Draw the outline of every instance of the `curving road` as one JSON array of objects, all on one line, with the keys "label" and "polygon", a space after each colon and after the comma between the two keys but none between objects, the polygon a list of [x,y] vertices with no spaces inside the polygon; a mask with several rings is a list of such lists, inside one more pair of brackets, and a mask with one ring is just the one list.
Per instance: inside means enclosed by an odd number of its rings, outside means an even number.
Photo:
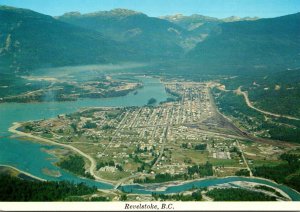
[{"label": "curving road", "polygon": [[47,139],[32,135],[31,133],[25,133],[17,130],[17,128],[21,127],[21,124],[17,122],[15,122],[12,127],[9,128],[10,133],[11,132],[19,135],[22,136],[33,138],[40,141],[53,144],[55,145],[62,146],[66,148],[70,149],[76,152],[84,157],[89,160],[91,165],[90,164],[89,170],[90,174],[97,180],[104,182],[112,183],[116,183],[115,182],[103,179],[97,176],[94,171],[95,171],[96,167],[96,161],[90,156],[78,149],[72,146],[66,144],[58,143],[49,139]]},{"label": "curving road", "polygon": [[248,92],[246,91],[242,91],[241,88],[243,86],[240,86],[236,91],[237,94],[242,95],[243,95],[246,103],[248,107],[249,107],[257,111],[265,114],[268,115],[280,118],[284,118],[292,120],[296,120],[299,121],[300,119],[300,118],[295,117],[287,115],[278,114],[270,112],[254,107],[250,100],[249,101]]}]

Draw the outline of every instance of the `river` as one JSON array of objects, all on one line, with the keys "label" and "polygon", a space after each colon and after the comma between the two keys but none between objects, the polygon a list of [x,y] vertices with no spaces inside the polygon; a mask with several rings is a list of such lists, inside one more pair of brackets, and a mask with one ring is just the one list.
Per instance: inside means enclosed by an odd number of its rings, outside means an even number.
[{"label": "river", "polygon": [[[0,104],[0,164],[13,166],[21,170],[41,178],[48,180],[68,180],[76,183],[83,182],[89,185],[104,189],[112,189],[113,185],[88,179],[81,178],[63,170],[52,164],[58,160],[55,156],[47,153],[44,149],[59,148],[57,147],[21,139],[8,132],[8,128],[15,122],[51,118],[61,114],[71,113],[83,107],[104,106],[142,106],[146,104],[151,97],[155,98],[159,102],[166,100],[168,96],[162,83],[157,78],[139,77],[145,86],[136,93],[132,92],[125,96],[112,98],[90,99],[80,99],[74,102],[53,102],[31,103],[6,103]],[[174,193],[188,190],[193,187],[203,187],[238,181],[256,182],[276,187],[284,191],[294,200],[300,200],[300,194],[285,186],[277,184],[267,180],[253,178],[239,177],[231,177],[227,178],[221,178],[200,180],[192,182],[188,182],[181,185],[170,186],[165,190],[155,193]],[[139,185],[126,185],[119,188],[129,192],[144,194],[150,194],[154,191]],[[57,177],[46,175],[48,174],[42,171],[46,169],[60,172],[61,176]]]}]

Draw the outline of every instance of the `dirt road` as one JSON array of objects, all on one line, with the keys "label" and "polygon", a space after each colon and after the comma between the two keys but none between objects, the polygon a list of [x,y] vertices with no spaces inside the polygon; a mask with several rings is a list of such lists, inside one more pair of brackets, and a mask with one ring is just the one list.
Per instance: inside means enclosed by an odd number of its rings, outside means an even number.
[{"label": "dirt road", "polygon": [[300,119],[300,118],[293,117],[293,116],[278,114],[270,112],[254,107],[250,100],[249,101],[248,92],[246,91],[242,91],[241,88],[243,86],[240,86],[235,92],[239,95],[243,95],[245,99],[245,101],[248,107],[249,107],[261,113],[272,116],[280,118],[283,118],[281,117],[292,120],[296,120],[299,121]]}]

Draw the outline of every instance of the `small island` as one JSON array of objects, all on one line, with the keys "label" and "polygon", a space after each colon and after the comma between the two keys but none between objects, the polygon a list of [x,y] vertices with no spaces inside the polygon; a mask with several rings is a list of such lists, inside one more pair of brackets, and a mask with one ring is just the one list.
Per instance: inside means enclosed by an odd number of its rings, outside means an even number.
[{"label": "small island", "polygon": [[45,76],[36,77],[34,76],[28,77],[24,77],[22,83],[27,83],[17,91],[19,92],[12,95],[4,94],[2,98],[0,98],[0,103],[9,102],[16,102],[20,103],[39,102],[66,101],[75,101],[81,98],[106,98],[124,96],[133,91],[135,96],[138,89],[143,87],[142,83],[139,82],[133,79],[124,79],[126,80],[113,79],[112,77],[104,75],[99,77],[90,77],[86,80],[82,80],[80,76],[75,76],[71,82],[68,76],[60,78],[49,77]]}]

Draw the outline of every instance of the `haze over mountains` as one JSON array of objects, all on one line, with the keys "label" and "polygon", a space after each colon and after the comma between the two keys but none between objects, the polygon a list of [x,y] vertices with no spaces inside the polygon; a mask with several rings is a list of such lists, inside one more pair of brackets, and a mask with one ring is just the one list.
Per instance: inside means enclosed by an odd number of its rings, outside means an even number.
[{"label": "haze over mountains", "polygon": [[300,13],[274,18],[265,19],[232,17],[225,19],[220,19],[198,15],[187,16],[179,15],[156,18],[135,11],[120,9],[84,14],[74,12],[55,17],[45,15],[29,10],[0,6],[0,73],[7,72],[19,72],[23,73],[38,68],[71,65],[78,65],[102,63],[116,63],[121,61],[152,62],[167,63],[176,66],[180,63],[190,64],[194,71],[199,67],[222,72],[223,69],[231,70],[253,69],[271,69],[276,67],[285,68],[294,68],[300,66]]}]

